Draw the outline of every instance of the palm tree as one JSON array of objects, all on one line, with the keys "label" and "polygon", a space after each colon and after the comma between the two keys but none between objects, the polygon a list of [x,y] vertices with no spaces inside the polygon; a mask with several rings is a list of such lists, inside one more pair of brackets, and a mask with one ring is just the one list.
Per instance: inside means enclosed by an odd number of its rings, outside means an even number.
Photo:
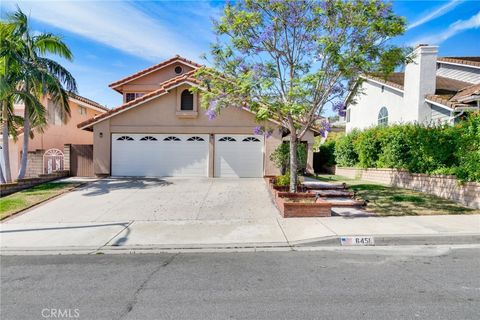
[{"label": "palm tree", "polygon": [[46,97],[52,101],[61,120],[66,123],[70,115],[68,92],[76,93],[77,89],[75,79],[65,68],[55,61],[47,57],[47,55],[55,55],[70,60],[74,59],[72,53],[66,44],[62,41],[60,37],[49,33],[34,35],[30,32],[28,18],[18,7],[16,12],[8,16],[7,23],[13,25],[12,37],[6,39],[9,43],[6,52],[2,52],[1,58],[5,57],[19,68],[18,77],[15,86],[16,91],[22,93],[17,97],[25,104],[23,119],[23,141],[21,163],[18,178],[23,178],[26,172],[28,157],[28,148],[29,140],[33,133],[33,129],[41,130],[46,123],[45,116],[46,112],[45,107],[41,104],[41,100]]}]

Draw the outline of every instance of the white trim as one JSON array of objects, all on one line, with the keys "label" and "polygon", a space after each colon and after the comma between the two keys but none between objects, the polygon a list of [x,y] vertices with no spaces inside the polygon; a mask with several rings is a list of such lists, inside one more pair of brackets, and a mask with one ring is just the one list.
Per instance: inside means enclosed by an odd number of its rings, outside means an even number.
[{"label": "white trim", "polygon": [[375,80],[361,75],[360,77],[368,81],[384,86],[391,89],[402,93],[403,95],[404,91],[404,90],[397,88],[393,86],[387,84],[380,81]]},{"label": "white trim", "polygon": [[[131,79],[125,80],[123,82],[116,84],[114,85],[116,86],[111,86],[112,89],[114,89],[126,83],[133,81],[149,74],[157,71],[162,69],[175,63],[179,63],[179,62],[183,64],[191,67],[195,69],[199,68],[198,66],[185,62],[178,58],[173,61],[165,65],[152,69],[152,70],[145,73],[143,73]],[[124,78],[127,78],[131,76],[128,76]],[[143,71],[138,71],[141,72]],[[178,75],[179,76],[182,74]]]},{"label": "white trim", "polygon": [[425,99],[425,102],[441,107],[449,111],[452,111],[455,110],[447,106],[440,103],[438,103],[428,99]]},{"label": "white trim", "polygon": [[81,106],[89,108],[93,110],[98,111],[104,113],[105,113],[108,111],[94,106],[92,105],[79,100],[72,97],[69,97],[69,99],[73,101],[75,103],[80,105]]},{"label": "white trim", "polygon": [[480,67],[479,66],[475,66],[467,64],[458,63],[442,61],[437,60],[437,63],[442,64],[452,65],[465,67],[469,68],[480,69]]}]

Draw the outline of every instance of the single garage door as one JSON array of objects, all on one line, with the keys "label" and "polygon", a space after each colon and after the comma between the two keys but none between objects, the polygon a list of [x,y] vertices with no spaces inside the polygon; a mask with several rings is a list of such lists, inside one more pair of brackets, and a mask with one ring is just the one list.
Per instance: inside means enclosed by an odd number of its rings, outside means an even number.
[{"label": "single garage door", "polygon": [[144,176],[148,177],[181,176],[191,177],[198,176],[208,177],[208,135],[203,134],[136,134],[123,133],[119,134],[112,134],[112,176]]},{"label": "single garage door", "polygon": [[255,135],[215,135],[215,177],[263,177],[263,153],[264,141],[263,136]]}]

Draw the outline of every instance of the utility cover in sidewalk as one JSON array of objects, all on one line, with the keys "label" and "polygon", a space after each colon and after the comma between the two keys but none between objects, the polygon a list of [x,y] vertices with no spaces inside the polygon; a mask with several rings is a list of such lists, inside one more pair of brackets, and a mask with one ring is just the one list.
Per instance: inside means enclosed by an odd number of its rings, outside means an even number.
[{"label": "utility cover in sidewalk", "polygon": [[345,236],[340,238],[342,247],[343,246],[373,246],[374,244],[374,238],[370,236]]}]

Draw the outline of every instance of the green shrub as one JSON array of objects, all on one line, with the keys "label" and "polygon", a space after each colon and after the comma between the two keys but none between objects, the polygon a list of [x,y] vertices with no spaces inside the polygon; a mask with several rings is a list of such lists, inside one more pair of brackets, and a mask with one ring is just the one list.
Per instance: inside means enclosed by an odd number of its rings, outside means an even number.
[{"label": "green shrub", "polygon": [[380,153],[380,136],[383,129],[384,131],[384,127],[375,127],[361,132],[358,137],[354,142],[354,146],[355,150],[358,155],[358,165],[364,168],[375,167]]},{"label": "green shrub", "polygon": [[[287,171],[285,174],[278,176],[275,178],[275,184],[278,186],[289,186],[290,184],[290,171]],[[297,182],[300,186],[301,182],[300,177],[301,176],[297,175]]]},{"label": "green shrub", "polygon": [[378,127],[367,129],[363,131],[353,131],[336,142],[334,154],[337,165],[342,166],[350,166],[405,169],[414,173],[441,174],[455,174],[460,181],[480,181],[480,113],[470,115],[463,121],[454,126],[450,125],[425,126],[417,124],[394,125],[386,127]]},{"label": "green shrub", "polygon": [[338,166],[349,167],[358,165],[358,155],[354,147],[354,143],[357,138],[360,131],[354,130],[346,135],[340,138],[336,141],[334,154],[335,156],[335,160]]},{"label": "green shrub", "polygon": [[327,167],[331,167],[335,165],[336,164],[335,157],[335,147],[336,141],[334,140],[329,140],[331,141],[327,141],[321,145],[320,145],[319,149],[318,160],[318,164],[320,168]]},{"label": "green shrub", "polygon": [[475,115],[470,117],[466,120],[455,126],[455,127],[459,132],[457,140],[458,146],[456,149],[455,155],[458,160],[458,166],[456,167],[455,174],[460,180],[469,181],[480,181],[480,112]]},{"label": "green shrub", "polygon": [[380,139],[380,151],[376,166],[380,168],[386,168],[407,169],[410,156],[410,144],[407,126],[395,125],[390,127],[386,127]]},{"label": "green shrub", "polygon": [[[270,159],[274,164],[277,168],[279,168],[283,176],[289,169],[290,163],[290,144],[287,142],[280,144],[270,156]],[[308,151],[306,145],[303,143],[299,143],[297,146],[297,167],[299,172],[303,172],[305,170],[307,161],[307,153]]]}]

